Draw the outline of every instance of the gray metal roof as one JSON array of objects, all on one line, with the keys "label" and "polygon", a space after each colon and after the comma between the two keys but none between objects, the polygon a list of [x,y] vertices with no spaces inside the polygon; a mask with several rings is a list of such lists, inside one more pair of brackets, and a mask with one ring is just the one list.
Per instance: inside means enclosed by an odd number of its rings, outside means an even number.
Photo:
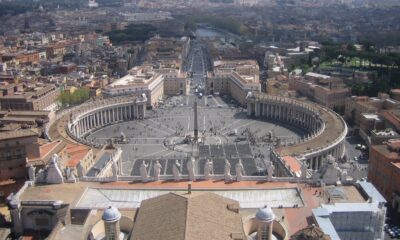
[{"label": "gray metal roof", "polygon": [[331,221],[329,217],[329,213],[328,215],[325,214],[329,212],[323,208],[317,208],[312,210],[314,217],[318,225],[323,231],[324,233],[329,235],[332,240],[341,240]]},{"label": "gray metal roof", "polygon": [[382,203],[386,203],[387,202],[385,199],[373,185],[372,183],[365,181],[359,181],[358,183],[359,185],[362,189],[368,196],[368,197],[372,198],[372,202]]}]

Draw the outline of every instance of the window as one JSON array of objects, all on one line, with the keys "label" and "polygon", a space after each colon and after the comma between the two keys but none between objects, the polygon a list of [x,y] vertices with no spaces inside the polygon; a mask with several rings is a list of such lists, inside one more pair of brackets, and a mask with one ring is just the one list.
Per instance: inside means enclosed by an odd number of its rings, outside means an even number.
[{"label": "window", "polygon": [[36,218],[35,220],[35,224],[40,227],[47,226],[49,225],[49,220],[46,218]]}]

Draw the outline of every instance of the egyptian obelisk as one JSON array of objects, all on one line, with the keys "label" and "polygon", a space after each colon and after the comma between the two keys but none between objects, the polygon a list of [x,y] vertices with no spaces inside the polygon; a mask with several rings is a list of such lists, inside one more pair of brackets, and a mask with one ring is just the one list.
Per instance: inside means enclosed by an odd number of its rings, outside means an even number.
[{"label": "egyptian obelisk", "polygon": [[194,104],[194,141],[197,142],[198,140],[198,124],[197,109],[197,102],[195,99]]}]

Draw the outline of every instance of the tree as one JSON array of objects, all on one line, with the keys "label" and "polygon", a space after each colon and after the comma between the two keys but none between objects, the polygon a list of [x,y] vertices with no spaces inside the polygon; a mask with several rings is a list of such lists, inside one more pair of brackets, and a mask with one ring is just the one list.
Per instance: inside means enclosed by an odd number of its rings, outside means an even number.
[{"label": "tree", "polygon": [[71,93],[69,91],[65,91],[61,92],[60,97],[59,95],[59,100],[64,107],[72,105],[76,105],[82,103],[87,100],[89,99],[89,90],[85,88],[81,88]]}]

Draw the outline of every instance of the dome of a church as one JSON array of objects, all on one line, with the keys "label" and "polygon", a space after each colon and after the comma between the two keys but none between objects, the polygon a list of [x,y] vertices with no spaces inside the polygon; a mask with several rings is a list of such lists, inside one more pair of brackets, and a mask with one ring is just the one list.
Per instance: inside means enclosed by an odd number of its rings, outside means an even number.
[{"label": "dome of a church", "polygon": [[256,217],[258,220],[265,221],[270,221],[274,220],[275,216],[272,210],[269,206],[265,206],[265,207],[259,209],[257,213],[256,212]]},{"label": "dome of a church", "polygon": [[117,221],[121,218],[121,214],[118,210],[118,209],[112,206],[109,206],[104,212],[102,216],[102,220],[108,222],[112,222]]}]

